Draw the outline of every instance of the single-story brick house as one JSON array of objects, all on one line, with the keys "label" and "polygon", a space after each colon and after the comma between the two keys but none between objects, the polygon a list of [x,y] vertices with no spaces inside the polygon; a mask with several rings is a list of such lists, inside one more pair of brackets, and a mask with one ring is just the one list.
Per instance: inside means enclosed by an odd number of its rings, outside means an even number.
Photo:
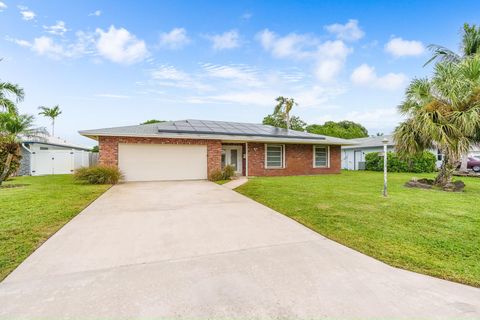
[{"label": "single-story brick house", "polygon": [[341,169],[341,146],[353,143],[348,140],[258,124],[197,120],[182,120],[151,124],[81,131],[81,135],[99,140],[99,163],[107,165],[118,166],[124,174],[126,181],[180,180],[193,179],[207,179],[212,172],[219,170],[228,163],[235,168],[237,175],[258,176],[312,175],[330,173],[339,173]]}]

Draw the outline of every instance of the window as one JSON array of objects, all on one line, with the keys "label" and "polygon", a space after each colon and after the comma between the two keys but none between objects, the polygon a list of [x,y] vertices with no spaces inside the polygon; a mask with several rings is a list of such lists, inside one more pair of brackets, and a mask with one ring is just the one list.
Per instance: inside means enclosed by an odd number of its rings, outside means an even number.
[{"label": "window", "polygon": [[266,168],[283,168],[284,166],[284,146],[282,145],[266,145],[266,154],[265,158]]},{"label": "window", "polygon": [[313,162],[314,167],[329,167],[329,147],[327,146],[314,146],[313,149],[314,157]]},{"label": "window", "polygon": [[437,160],[439,161],[443,161],[443,155],[440,149],[437,149]]}]

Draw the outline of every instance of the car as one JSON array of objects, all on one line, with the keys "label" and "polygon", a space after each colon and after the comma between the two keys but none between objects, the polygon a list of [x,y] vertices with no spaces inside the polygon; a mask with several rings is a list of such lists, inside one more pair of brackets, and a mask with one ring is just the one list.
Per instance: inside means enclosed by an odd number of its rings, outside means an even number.
[{"label": "car", "polygon": [[472,170],[475,172],[480,172],[480,158],[474,157],[469,157],[468,160],[467,164],[467,168]]}]

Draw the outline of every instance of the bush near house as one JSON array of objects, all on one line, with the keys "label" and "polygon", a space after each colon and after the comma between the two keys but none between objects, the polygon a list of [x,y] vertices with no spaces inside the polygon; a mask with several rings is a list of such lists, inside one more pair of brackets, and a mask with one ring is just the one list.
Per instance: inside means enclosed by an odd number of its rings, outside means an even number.
[{"label": "bush near house", "polygon": [[229,165],[226,166],[222,169],[224,170],[217,170],[211,173],[209,177],[209,180],[212,181],[221,181],[230,180],[232,176],[236,175],[235,174],[235,170],[233,166]]},{"label": "bush near house", "polygon": [[74,175],[75,180],[85,182],[91,184],[117,184],[122,177],[122,174],[117,167],[97,165],[99,166],[78,168],[75,172]]},{"label": "bush near house", "polygon": [[[436,170],[436,158],[431,152],[425,151],[420,154],[416,156],[411,157],[406,160],[400,159],[395,152],[388,152],[387,155],[388,159],[387,170],[390,172],[412,172],[416,173],[433,172]],[[371,171],[383,171],[383,157],[377,151],[372,153],[368,153],[365,158],[366,160],[366,170]]]}]

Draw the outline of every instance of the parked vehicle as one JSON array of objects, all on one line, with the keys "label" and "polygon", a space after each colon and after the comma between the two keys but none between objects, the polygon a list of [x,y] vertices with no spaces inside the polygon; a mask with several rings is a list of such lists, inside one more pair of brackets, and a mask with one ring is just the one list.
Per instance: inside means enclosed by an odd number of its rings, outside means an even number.
[{"label": "parked vehicle", "polygon": [[475,172],[480,172],[480,158],[474,157],[470,157],[468,158],[467,167],[468,169],[472,169]]}]

